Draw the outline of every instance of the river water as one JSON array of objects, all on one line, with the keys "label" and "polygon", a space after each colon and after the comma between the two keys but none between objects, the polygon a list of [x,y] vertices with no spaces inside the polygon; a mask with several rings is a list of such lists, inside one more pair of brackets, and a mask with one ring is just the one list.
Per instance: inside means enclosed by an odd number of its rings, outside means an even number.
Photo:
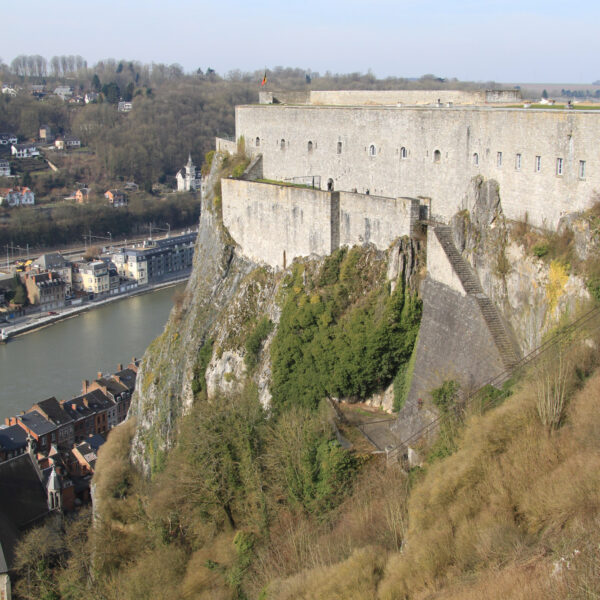
[{"label": "river water", "polygon": [[81,393],[82,379],[95,379],[98,372],[109,373],[116,372],[119,362],[125,366],[135,356],[140,358],[149,344],[162,332],[173,304],[173,295],[177,289],[183,289],[187,284],[183,283],[176,286],[141,295],[123,299],[86,312],[72,318],[12,339],[6,345],[0,345],[0,423],[4,423],[5,417],[14,415],[43,399],[54,396],[60,400],[70,398]]}]

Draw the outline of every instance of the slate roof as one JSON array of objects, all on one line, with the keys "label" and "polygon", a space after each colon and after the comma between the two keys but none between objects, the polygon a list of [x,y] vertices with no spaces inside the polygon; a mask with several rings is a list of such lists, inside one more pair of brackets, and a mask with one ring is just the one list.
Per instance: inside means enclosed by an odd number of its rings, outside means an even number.
[{"label": "slate roof", "polygon": [[61,403],[66,412],[75,420],[92,415],[97,411],[108,409],[115,404],[100,390],[96,389],[70,400],[65,400]]},{"label": "slate roof", "polygon": [[42,255],[36,259],[34,264],[38,265],[43,269],[47,270],[58,267],[63,267],[67,265],[68,261],[59,253],[54,252],[52,253],[47,253]]},{"label": "slate roof", "polygon": [[72,422],[72,418],[66,412],[55,397],[52,397],[37,403],[34,406],[39,408],[51,422],[58,426],[65,425]]},{"label": "slate roof", "polygon": [[99,385],[106,388],[108,392],[114,395],[118,395],[129,390],[126,386],[115,379],[109,376],[107,377],[102,377],[95,380]]},{"label": "slate roof", "polygon": [[135,388],[136,376],[136,372],[130,368],[126,368],[122,370],[115,373],[114,376],[119,378],[121,384],[127,387],[128,391],[133,392]]},{"label": "slate roof", "polygon": [[8,427],[0,429],[0,447],[1,447],[8,451],[21,449],[27,446],[27,433],[20,425],[13,425]]},{"label": "slate roof", "polygon": [[106,441],[104,437],[98,434],[94,434],[88,436],[85,441],[97,454],[99,448],[103,445]]},{"label": "slate roof", "polygon": [[17,416],[17,420],[21,422],[38,436],[44,435],[56,430],[57,428],[54,424],[49,421],[37,411],[34,410],[27,413]]},{"label": "slate roof", "polygon": [[0,574],[13,568],[14,550],[20,536],[25,527],[38,521],[48,514],[47,494],[30,454],[26,453],[0,464],[0,511]]}]

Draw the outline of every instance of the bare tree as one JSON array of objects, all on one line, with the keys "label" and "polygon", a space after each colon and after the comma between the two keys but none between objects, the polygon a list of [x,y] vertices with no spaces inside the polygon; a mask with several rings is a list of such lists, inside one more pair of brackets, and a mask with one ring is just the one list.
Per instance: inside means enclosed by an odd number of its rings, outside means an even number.
[{"label": "bare tree", "polygon": [[542,358],[536,369],[536,379],[535,379],[537,402],[536,406],[539,417],[543,425],[551,432],[559,427],[564,417],[573,367],[565,352],[564,346],[560,342],[550,354]]}]

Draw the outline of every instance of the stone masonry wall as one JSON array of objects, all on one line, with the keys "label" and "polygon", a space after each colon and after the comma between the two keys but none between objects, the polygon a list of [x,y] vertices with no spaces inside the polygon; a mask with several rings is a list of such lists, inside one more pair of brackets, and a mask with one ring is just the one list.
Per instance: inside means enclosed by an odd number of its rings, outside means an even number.
[{"label": "stone masonry wall", "polygon": [[240,180],[224,179],[222,185],[223,222],[240,248],[242,254],[252,260],[280,268],[290,263],[294,258],[311,254],[327,255],[342,245],[350,246],[371,243],[381,250],[387,249],[395,239],[412,233],[419,216],[419,200],[407,198],[385,198],[345,192],[332,192]]},{"label": "stone masonry wall", "polygon": [[331,193],[317,190],[239,180],[222,179],[222,192],[223,221],[233,238],[240,247],[243,255],[254,261],[282,269],[297,256],[307,256],[311,254],[328,255],[332,252],[331,239]]},{"label": "stone masonry wall", "polygon": [[[479,175],[498,181],[504,214],[510,219],[520,220],[526,217],[534,225],[555,228],[562,214],[587,209],[596,190],[600,190],[600,155],[597,151],[597,141],[600,137],[600,111],[521,109],[479,107],[428,108],[424,107],[368,107],[256,105],[236,107],[236,135],[245,137],[250,152],[263,154],[264,177],[278,180],[301,176],[320,176],[323,187],[330,178],[335,190],[354,190],[389,197],[431,197],[431,214],[445,220],[465,207],[465,198],[472,178]],[[557,160],[562,158],[562,174],[557,173]],[[536,156],[540,156],[540,169],[536,169]],[[582,174],[580,161],[586,161]]]},{"label": "stone masonry wall", "polygon": [[484,93],[479,91],[443,90],[334,90],[320,91],[312,90],[310,94],[309,103],[315,105],[357,106],[362,105],[383,105],[394,106],[398,104],[407,104],[411,105],[424,104],[444,103],[451,102],[457,104],[474,104],[484,102]]},{"label": "stone masonry wall", "polygon": [[405,235],[410,236],[419,217],[419,200],[407,198],[386,198],[369,195],[344,192],[340,192],[340,245],[351,246],[364,243],[373,243],[380,249],[387,249],[394,239]]}]

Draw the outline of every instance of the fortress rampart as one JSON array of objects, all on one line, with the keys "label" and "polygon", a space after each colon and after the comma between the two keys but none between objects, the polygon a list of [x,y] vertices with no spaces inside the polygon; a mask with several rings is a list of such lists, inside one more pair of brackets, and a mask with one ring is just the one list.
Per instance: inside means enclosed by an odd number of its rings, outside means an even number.
[{"label": "fortress rampart", "polygon": [[444,104],[448,103],[468,105],[490,103],[512,103],[520,101],[521,97],[520,91],[515,89],[507,90],[476,90],[472,91],[462,90],[335,90],[319,91],[315,90],[307,91],[259,92],[259,104],[271,104],[275,103],[290,104],[332,105],[343,106],[395,106],[400,104],[417,105],[435,104],[439,103]]},{"label": "fortress rampart", "polygon": [[549,109],[520,109],[479,107],[376,107],[254,105],[236,107],[236,137],[244,136],[248,152],[263,154],[263,177],[276,180],[315,176],[320,178],[322,188],[357,192],[388,197],[408,196],[431,198],[431,214],[445,220],[463,208],[469,183],[477,175],[499,182],[503,210],[508,218],[519,220],[526,218],[534,225],[554,229],[563,214],[584,209],[589,206],[596,190],[600,190],[600,111]]},{"label": "fortress rampart", "polygon": [[285,268],[294,258],[311,254],[328,255],[342,245],[350,246],[371,242],[381,249],[387,249],[394,239],[412,233],[419,216],[419,201],[411,198],[388,198],[343,192],[332,192],[267,183],[228,179],[222,179],[222,192],[223,221],[244,255],[256,261],[278,268]]}]

